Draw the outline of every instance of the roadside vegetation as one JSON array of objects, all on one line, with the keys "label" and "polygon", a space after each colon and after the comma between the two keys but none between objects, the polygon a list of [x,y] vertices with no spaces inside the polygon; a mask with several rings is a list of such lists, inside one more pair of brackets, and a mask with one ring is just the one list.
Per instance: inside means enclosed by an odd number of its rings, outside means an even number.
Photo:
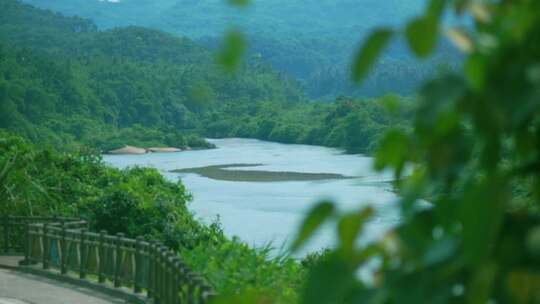
[{"label": "roadside vegetation", "polygon": [[0,131],[0,214],[35,216],[60,215],[86,218],[94,231],[106,230],[113,234],[121,232],[130,237],[143,236],[149,240],[157,240],[176,250],[190,267],[203,275],[219,294],[234,294],[262,291],[283,303],[294,303],[298,301],[298,292],[307,272],[305,267],[290,257],[275,257],[275,252],[271,253],[270,247],[257,249],[251,248],[237,239],[230,239],[226,237],[217,222],[211,225],[200,224],[189,211],[187,207],[192,197],[180,181],[176,182],[167,181],[157,170],[145,168],[116,169],[105,165],[99,156],[87,151],[63,153],[50,149],[39,148],[19,136]]}]

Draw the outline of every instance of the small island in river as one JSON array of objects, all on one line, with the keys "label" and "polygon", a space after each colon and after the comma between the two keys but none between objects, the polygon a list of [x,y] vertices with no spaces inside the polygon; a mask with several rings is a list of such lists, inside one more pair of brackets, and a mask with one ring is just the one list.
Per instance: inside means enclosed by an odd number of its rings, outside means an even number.
[{"label": "small island in river", "polygon": [[126,146],[106,152],[108,154],[113,154],[120,155],[129,154],[136,155],[150,153],[166,153],[179,152],[183,151],[183,149],[171,147],[157,147],[145,148],[133,146],[126,145]]},{"label": "small island in river", "polygon": [[341,174],[327,173],[311,173],[299,172],[277,171],[247,170],[235,170],[232,168],[241,168],[262,166],[262,164],[227,164],[225,165],[216,165],[200,167],[190,168],[172,170],[169,172],[180,173],[194,173],[211,179],[227,181],[250,182],[273,182],[296,181],[306,181],[325,180],[358,178],[353,176],[346,176]]}]

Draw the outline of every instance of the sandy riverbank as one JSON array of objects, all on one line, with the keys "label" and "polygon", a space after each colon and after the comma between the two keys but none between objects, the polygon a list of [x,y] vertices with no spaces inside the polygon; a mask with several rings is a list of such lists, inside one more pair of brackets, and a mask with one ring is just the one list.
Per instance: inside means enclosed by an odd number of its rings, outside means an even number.
[{"label": "sandy riverbank", "polygon": [[131,154],[132,155],[137,155],[149,153],[170,153],[179,152],[183,151],[183,149],[172,147],[155,147],[145,148],[128,145],[121,148],[112,150],[111,151],[107,151],[106,154],[121,155]]}]

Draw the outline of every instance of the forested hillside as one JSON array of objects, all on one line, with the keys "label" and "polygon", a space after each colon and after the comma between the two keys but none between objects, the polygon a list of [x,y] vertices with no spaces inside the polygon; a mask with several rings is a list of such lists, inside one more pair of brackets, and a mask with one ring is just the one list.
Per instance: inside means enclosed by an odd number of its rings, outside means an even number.
[{"label": "forested hillside", "polygon": [[282,79],[269,68],[257,63],[243,68],[234,75],[224,73],[209,52],[190,41],[154,30],[132,27],[111,30],[104,32],[98,31],[92,22],[77,17],[69,18],[21,4],[17,1],[6,0],[1,2],[0,13],[0,33],[2,40],[1,73],[0,84],[2,117],[0,121],[1,127],[18,130],[36,141],[46,141],[56,143],[78,141],[101,147],[115,141],[128,141],[124,143],[164,144],[178,146],[202,144],[199,140],[186,141],[183,134],[193,134],[198,127],[196,115],[214,103],[241,100],[279,100],[285,102],[296,102],[302,99],[302,94],[292,82]]},{"label": "forested hillside", "polygon": [[278,0],[252,1],[248,7],[238,10],[227,5],[227,1],[221,0],[200,1],[184,0],[163,0],[157,1],[135,0],[106,1],[90,0],[23,0],[29,3],[71,15],[77,15],[93,19],[100,28],[111,28],[119,26],[137,25],[154,28],[192,38],[212,48],[217,46],[225,30],[233,25],[240,28],[246,33],[251,49],[250,56],[254,56],[301,81],[310,97],[330,99],[334,96],[342,94],[361,96],[380,96],[390,91],[402,94],[411,94],[422,80],[438,71],[440,65],[455,66],[459,59],[454,49],[442,39],[439,50],[431,59],[421,63],[414,61],[403,41],[396,41],[384,55],[377,68],[359,88],[350,84],[348,66],[359,41],[376,26],[398,26],[421,12],[423,0],[365,0],[361,1],[341,0]]},{"label": "forested hillside", "polygon": [[[335,104],[310,103],[305,98],[297,82],[278,73],[258,59],[249,60],[234,74],[225,73],[209,51],[186,38],[180,38],[160,31],[137,27],[118,28],[100,31],[91,21],[77,17],[65,17],[56,13],[34,8],[14,0],[3,0],[0,9],[0,33],[3,43],[0,61],[2,76],[0,80],[2,118],[0,127],[17,131],[38,142],[61,144],[78,142],[102,149],[108,149],[126,144],[149,146],[207,146],[199,136],[222,137],[251,137],[291,143],[320,144],[345,148],[352,152],[368,152],[383,130],[396,123],[384,109],[383,102],[404,103],[397,98],[390,97],[379,100],[357,100],[342,98]],[[353,135],[357,128],[363,130],[361,139]]]}]

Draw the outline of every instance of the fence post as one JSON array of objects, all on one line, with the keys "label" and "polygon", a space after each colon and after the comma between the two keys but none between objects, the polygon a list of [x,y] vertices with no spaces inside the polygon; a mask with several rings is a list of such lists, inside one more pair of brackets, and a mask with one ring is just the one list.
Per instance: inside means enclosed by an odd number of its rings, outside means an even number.
[{"label": "fence post", "polygon": [[30,265],[31,263],[31,253],[32,247],[30,231],[31,233],[31,223],[29,222],[27,222],[25,226],[26,235],[25,236],[25,254],[24,265]]},{"label": "fence post", "polygon": [[116,247],[116,251],[115,249],[116,255],[115,263],[114,282],[114,287],[117,288],[121,286],[122,257],[122,240],[125,234],[121,233],[117,233]]},{"label": "fence post", "polygon": [[99,236],[98,252],[99,256],[98,277],[98,282],[100,283],[104,283],[106,278],[105,271],[106,259],[107,253],[106,255],[105,241],[105,237],[107,233],[107,231],[103,230],[101,230]]},{"label": "fence post", "polygon": [[50,245],[48,237],[48,223],[44,221],[43,228],[43,233],[42,240],[43,244],[42,261],[42,265],[43,269],[49,269],[49,262],[50,248],[49,250]]},{"label": "fence post", "polygon": [[168,248],[163,245],[161,247],[162,266],[161,277],[162,291],[162,295],[163,303],[169,303],[168,298],[168,288],[169,290],[168,281],[168,256],[167,249]]},{"label": "fence post", "polygon": [[134,293],[139,293],[143,290],[141,286],[143,265],[142,260],[142,243],[144,239],[142,236],[140,236],[136,238],[135,249],[135,261],[134,282]]},{"label": "fence post", "polygon": [[196,274],[193,274],[191,278],[191,280],[195,288],[195,291],[193,296],[197,299],[196,301],[198,304],[202,302],[202,287],[203,281],[201,277]]},{"label": "fence post", "polygon": [[202,287],[202,295],[203,303],[207,303],[213,299],[215,295],[212,288],[208,285],[205,282]]},{"label": "fence post", "polygon": [[165,269],[164,273],[165,279],[165,295],[166,303],[172,303],[172,286],[171,273],[172,275],[171,266],[171,254],[167,247],[163,249],[165,249],[164,253],[165,259]]},{"label": "fence post", "polygon": [[156,262],[156,266],[154,270],[155,282],[155,295],[154,299],[155,304],[159,304],[162,302],[163,298],[162,289],[163,291],[162,280],[162,274],[163,270],[162,263],[162,248],[160,243],[156,243],[156,256],[155,254]]},{"label": "fence post", "polygon": [[180,264],[180,259],[178,256],[174,256],[176,257],[173,257],[173,261],[172,274],[173,274],[172,279],[172,288],[173,286],[172,295],[173,296],[172,303],[175,304],[180,304],[179,292],[180,278],[180,272],[179,268]]},{"label": "fence post", "polygon": [[86,229],[82,228],[80,232],[80,257],[79,274],[79,278],[81,279],[85,279],[86,277],[86,270],[87,258],[86,233]]},{"label": "fence post", "polygon": [[154,241],[150,241],[149,250],[149,254],[148,258],[149,262],[148,281],[148,288],[147,295],[150,299],[155,297],[155,266],[156,253],[155,255],[155,243]]},{"label": "fence post", "polygon": [[177,261],[178,257],[176,256],[174,252],[170,251],[170,302],[174,304],[178,303],[177,277],[178,273],[177,272]]},{"label": "fence post", "polygon": [[185,265],[181,259],[178,259],[178,269],[179,281],[178,285],[180,292],[182,296],[181,301],[183,303],[185,302],[190,303],[191,300],[189,300],[190,296],[190,291],[189,282],[187,278],[188,273],[186,269]]},{"label": "fence post", "polygon": [[6,255],[9,253],[10,245],[9,247],[10,230],[9,232],[10,226],[10,220],[11,216],[8,215],[3,218],[3,226],[4,248],[4,252]]},{"label": "fence post", "polygon": [[60,266],[61,270],[61,274],[67,274],[67,261],[68,257],[67,246],[67,242],[66,229],[64,221],[62,221],[61,224],[61,229],[60,250],[61,250],[60,261],[61,265]]},{"label": "fence post", "polygon": [[196,287],[193,281],[194,276],[188,268],[184,268],[185,270],[185,284],[187,284],[188,288],[187,298],[188,303],[195,303],[196,295]]}]

